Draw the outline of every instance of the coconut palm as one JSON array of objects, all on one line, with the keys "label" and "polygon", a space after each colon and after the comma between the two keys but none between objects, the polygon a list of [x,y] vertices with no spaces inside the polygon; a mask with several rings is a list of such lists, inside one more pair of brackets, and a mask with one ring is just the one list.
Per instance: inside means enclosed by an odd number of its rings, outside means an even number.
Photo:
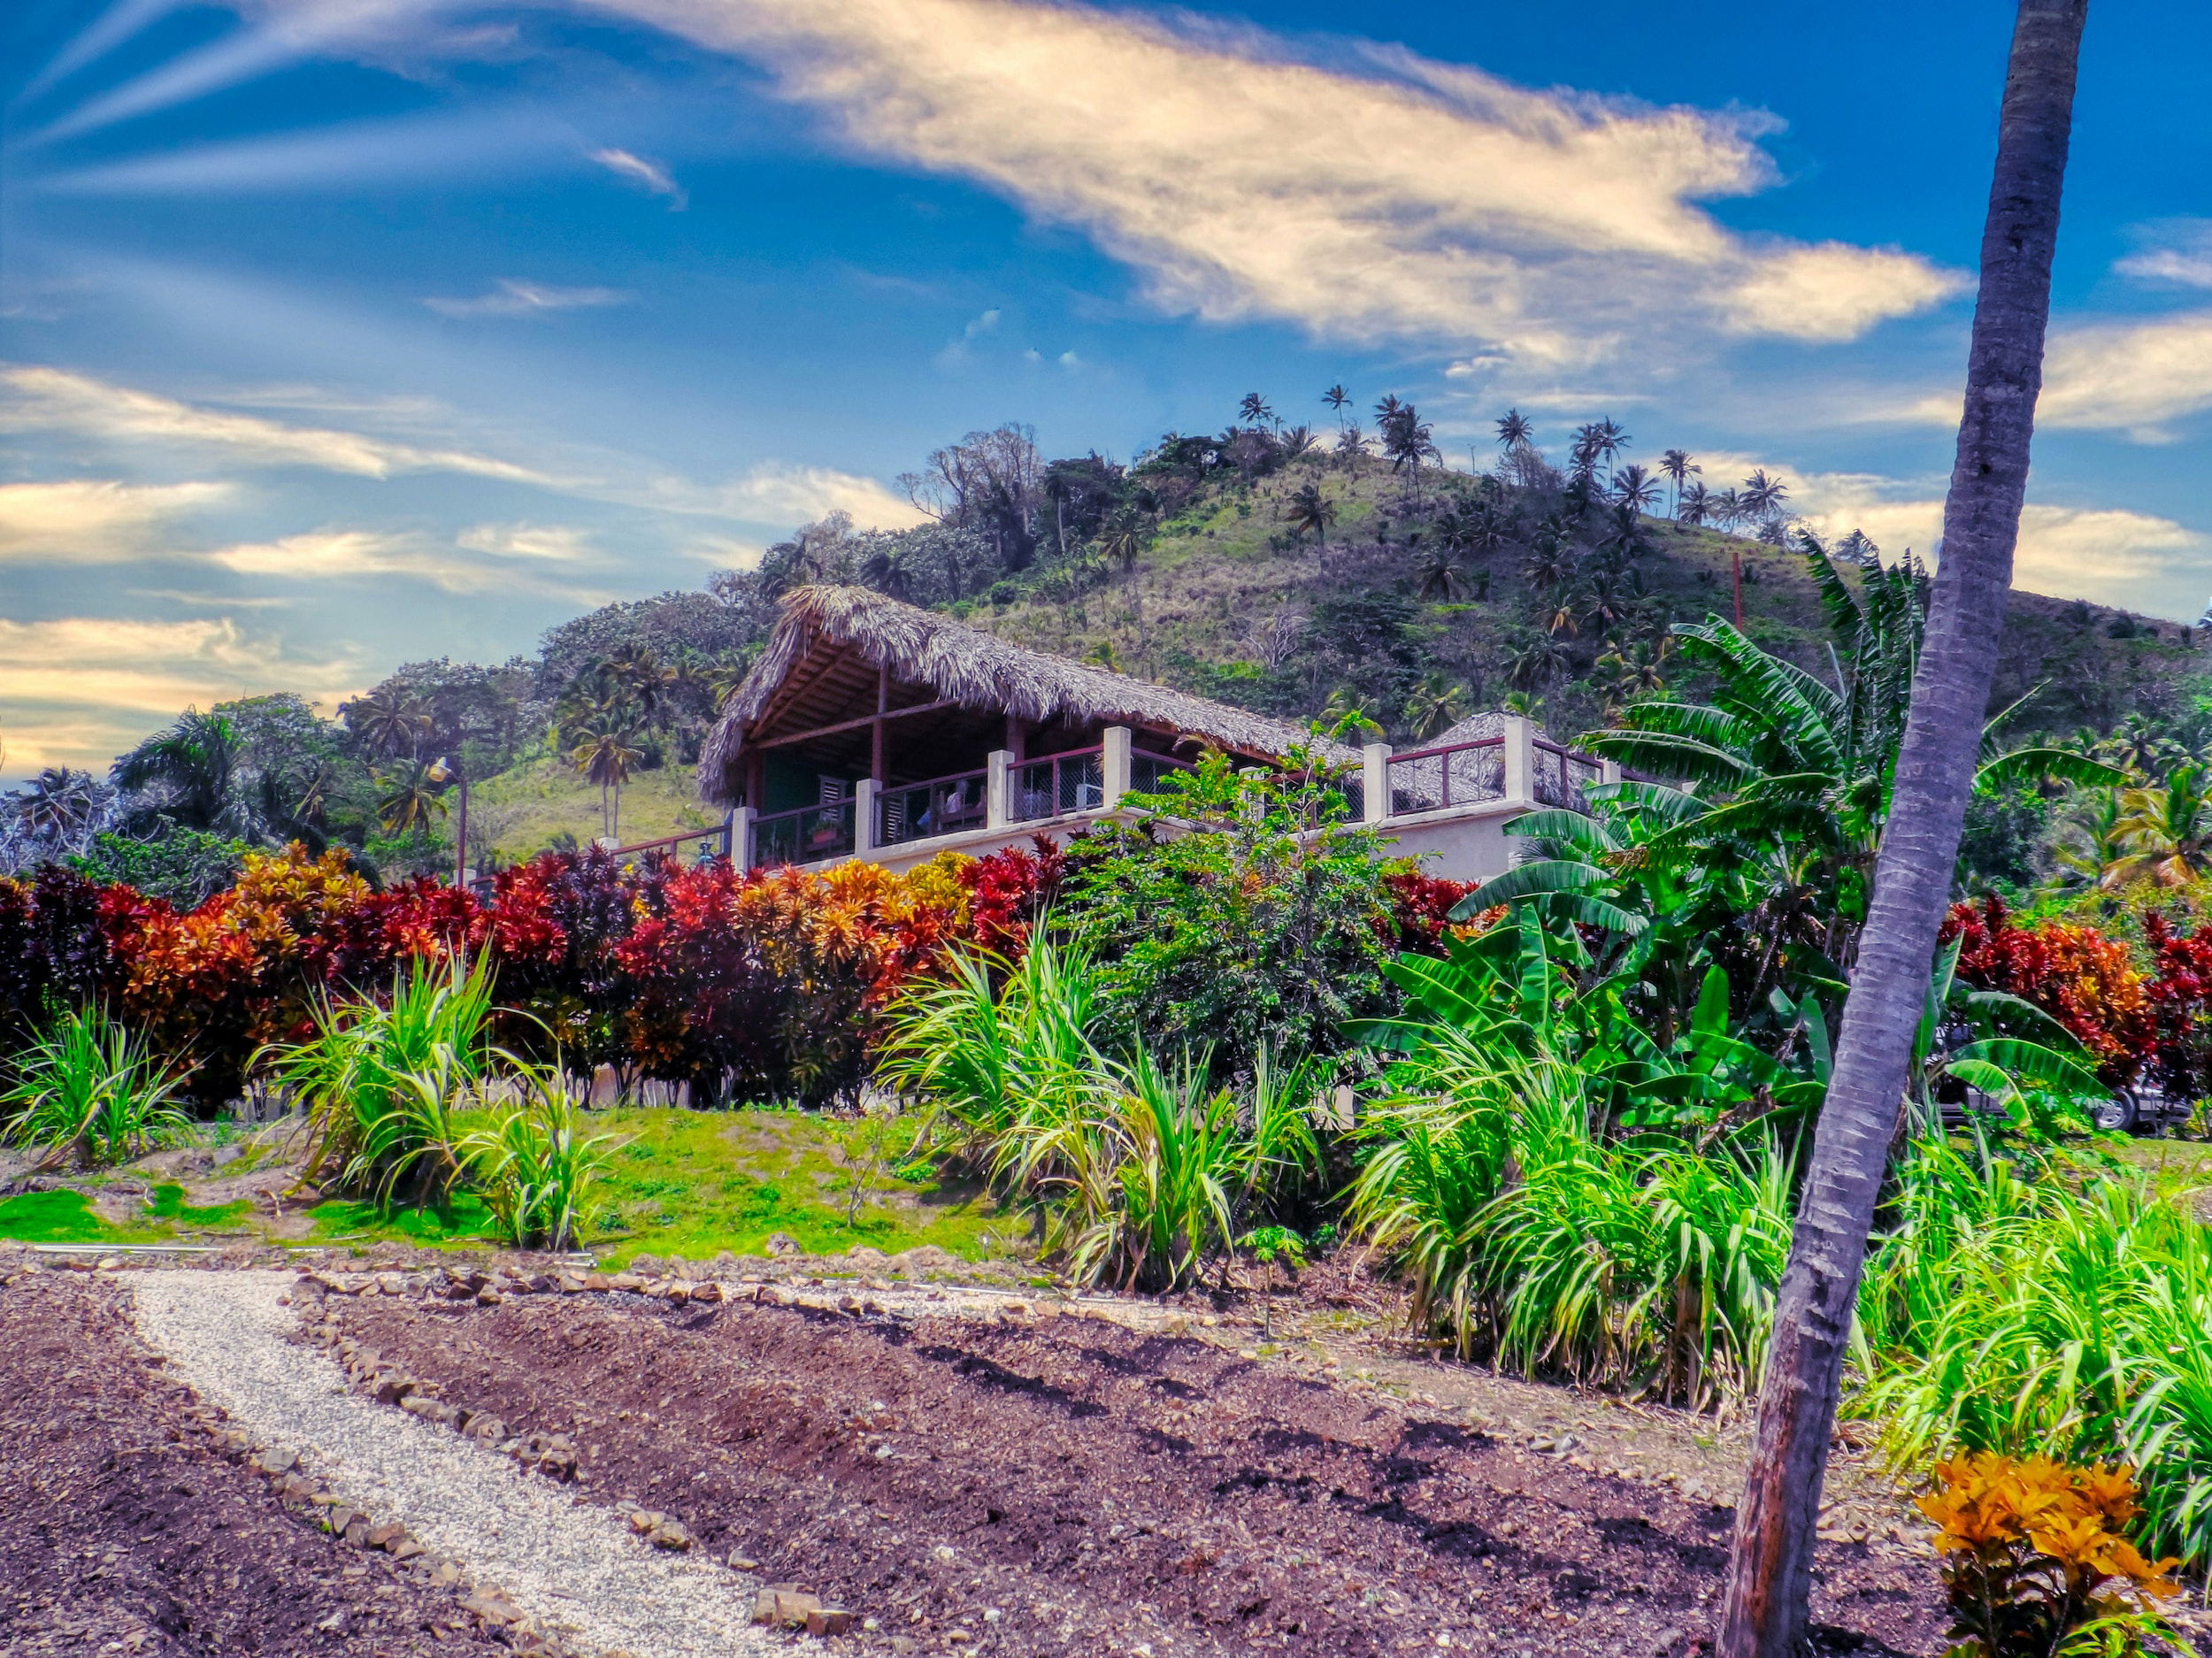
[{"label": "coconut palm", "polygon": [[1494,422],[1499,447],[1509,451],[1532,444],[1533,425],[1517,409],[1510,409]]},{"label": "coconut palm", "polygon": [[1683,491],[1689,479],[1701,472],[1686,451],[1678,449],[1671,449],[1663,452],[1660,464],[1660,472],[1671,480],[1674,492],[1675,513],[1679,516]]},{"label": "coconut palm", "polygon": [[1647,510],[1655,503],[1660,494],[1660,485],[1640,464],[1632,464],[1614,473],[1612,480],[1613,498],[1617,504],[1629,510],[1632,514]]},{"label": "coconut palm", "polygon": [[1348,472],[1356,471],[1358,463],[1368,456],[1367,439],[1356,422],[1345,425],[1333,450],[1334,455]]},{"label": "coconut palm", "polygon": [[2099,885],[2110,890],[2144,880],[2165,888],[2196,887],[2212,868],[2212,770],[2191,761],[2173,768],[2162,787],[2137,786],[2118,792],[2116,819],[2111,826],[2109,841],[2123,855],[2101,870]]},{"label": "coconut palm", "polygon": [[1117,562],[1125,575],[1131,572],[1144,547],[1145,529],[1143,518],[1135,508],[1125,506],[1106,522],[1100,534],[1100,550],[1103,556]]},{"label": "coconut palm", "polygon": [[1442,540],[1432,539],[1423,545],[1413,572],[1417,596],[1427,602],[1448,603],[1456,598],[1465,587],[1456,550]]},{"label": "coconut palm", "polygon": [[1279,430],[1278,440],[1282,458],[1286,463],[1294,462],[1317,451],[1317,442],[1309,426],[1300,425]]},{"label": "coconut palm", "polygon": [[1432,440],[1432,427],[1419,418],[1417,407],[1409,403],[1399,405],[1383,423],[1381,434],[1385,453],[1391,459],[1393,472],[1407,471],[1409,474],[1414,501],[1419,502],[1420,465],[1425,459],[1440,460],[1440,453]]},{"label": "coconut palm", "polygon": [[1414,686],[1405,710],[1405,722],[1414,739],[1426,742],[1464,718],[1472,711],[1466,687],[1443,669],[1431,669]]},{"label": "coconut palm", "polygon": [[1676,517],[1678,521],[1693,526],[1702,526],[1712,514],[1712,495],[1702,482],[1693,482],[1681,490],[1676,503]]},{"label": "coconut palm", "polygon": [[1595,666],[1605,677],[1599,687],[1610,709],[1616,710],[1635,702],[1664,695],[1668,686],[1662,669],[1667,650],[1640,641],[1623,649],[1616,649],[1598,658]]},{"label": "coconut palm", "polygon": [[232,722],[222,715],[189,710],[169,726],[146,739],[118,760],[111,771],[111,782],[124,794],[141,797],[133,814],[140,828],[150,828],[163,816],[185,827],[247,840],[259,840],[264,827],[250,791],[244,787],[246,766],[243,743]]},{"label": "coconut palm", "polygon": [[1737,503],[1744,517],[1755,520],[1771,519],[1778,515],[1789,493],[1788,486],[1783,481],[1768,474],[1763,469],[1758,469],[1744,480],[1737,495]]},{"label": "coconut palm", "polygon": [[1537,536],[1523,573],[1531,585],[1539,587],[1553,587],[1572,581],[1579,572],[1579,559],[1572,545],[1562,535],[1551,529]]},{"label": "coconut palm", "polygon": [[60,841],[75,841],[88,833],[100,821],[112,800],[112,792],[96,781],[88,771],[70,768],[42,768],[12,800],[16,825],[26,835]]},{"label": "coconut palm", "polygon": [[1997,664],[2029,464],[2085,0],[2019,0],[2003,98],[1957,449],[1945,511],[1943,552],[1923,671],[1914,687],[1890,810],[1901,831],[1884,838],[1868,919],[1774,1314],[1751,1456],[1716,1643],[1716,1658],[1781,1658],[1803,1646],[1824,1479],[1868,1242],[1929,991],[1939,930],[1949,904],[1964,810],[1976,779],[1984,718]]},{"label": "coconut palm", "polygon": [[376,807],[380,823],[388,834],[405,835],[428,828],[432,823],[446,816],[449,809],[444,795],[447,773],[441,765],[418,761],[394,772],[378,777],[380,794]]},{"label": "coconut palm", "polygon": [[1339,420],[1340,427],[1343,423],[1343,411],[1351,401],[1350,393],[1340,383],[1334,383],[1322,394],[1322,401],[1330,407]]},{"label": "coconut palm", "polygon": [[574,732],[569,756],[574,766],[602,790],[603,833],[611,838],[618,836],[619,792],[642,753],[634,743],[637,734],[634,726],[608,721]]},{"label": "coconut palm", "polygon": [[1272,425],[1275,419],[1274,411],[1261,395],[1256,391],[1247,393],[1242,398],[1239,411],[1240,418],[1252,425]]},{"label": "coconut palm", "polygon": [[1337,504],[1323,493],[1316,483],[1309,481],[1292,493],[1286,504],[1285,517],[1292,528],[1294,539],[1310,530],[1317,542],[1324,541],[1337,516]]},{"label": "coconut palm", "polygon": [[1746,515],[1739,493],[1732,487],[1725,487],[1717,491],[1707,491],[1701,497],[1704,506],[1706,520],[1724,528],[1731,528],[1743,521]]},{"label": "coconut palm", "polygon": [[341,711],[346,725],[372,756],[385,756],[415,753],[434,726],[432,710],[419,696],[401,686],[388,685],[348,702]]},{"label": "coconut palm", "polygon": [[1509,662],[1507,672],[1509,684],[1521,692],[1534,694],[1571,671],[1574,661],[1564,643],[1549,633],[1539,631],[1525,639]]},{"label": "coconut palm", "polygon": [[1340,733],[1358,734],[1368,740],[1380,741],[1384,734],[1383,728],[1375,716],[1369,701],[1346,685],[1340,685],[1332,691],[1324,707],[1322,718],[1325,727]]},{"label": "coconut palm", "polygon": [[1553,590],[1540,608],[1539,623],[1547,633],[1555,638],[1562,636],[1571,638],[1577,636],[1581,612],[1581,595],[1573,587],[1563,584]]}]

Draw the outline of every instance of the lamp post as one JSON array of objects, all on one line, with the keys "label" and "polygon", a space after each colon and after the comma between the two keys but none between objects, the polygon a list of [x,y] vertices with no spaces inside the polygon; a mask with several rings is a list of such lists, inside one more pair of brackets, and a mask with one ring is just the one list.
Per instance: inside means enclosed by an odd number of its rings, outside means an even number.
[{"label": "lamp post", "polygon": [[463,768],[449,757],[442,756],[429,769],[427,775],[434,782],[457,781],[458,795],[457,816],[457,854],[454,879],[455,887],[465,889],[467,886],[467,824],[469,781]]}]

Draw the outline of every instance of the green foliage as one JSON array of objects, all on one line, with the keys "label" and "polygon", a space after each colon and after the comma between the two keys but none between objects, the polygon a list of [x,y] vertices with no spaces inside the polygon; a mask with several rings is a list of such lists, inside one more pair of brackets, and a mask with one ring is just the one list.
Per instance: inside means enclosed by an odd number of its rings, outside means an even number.
[{"label": "green foliage", "polygon": [[1385,979],[1386,924],[1385,846],[1372,832],[1349,823],[1344,801],[1320,768],[1248,778],[1214,754],[1192,771],[1168,773],[1158,794],[1131,798],[1151,815],[1134,826],[1106,825],[1070,843],[1057,920],[1084,940],[1092,956],[1103,1046],[1118,1054],[1142,1040],[1172,1048],[1210,1048],[1216,1080],[1249,1072],[1260,1050],[1318,1054],[1337,1048],[1343,1021],[1383,1012],[1394,1000]]},{"label": "green foliage", "polygon": [[187,1203],[184,1186],[176,1182],[164,1182],[154,1186],[144,1209],[150,1219],[201,1226],[224,1226],[236,1222],[251,1214],[254,1207],[250,1199],[240,1199],[228,1203],[195,1206]]},{"label": "green foliage", "polygon": [[27,1242],[69,1243],[101,1242],[127,1235],[98,1217],[85,1194],[64,1187],[21,1194],[0,1201],[0,1237]]},{"label": "green foliage", "polygon": [[415,963],[396,984],[388,1003],[362,999],[322,1004],[315,1012],[316,1035],[302,1043],[277,1048],[270,1055],[277,1079],[292,1090],[308,1114],[305,1177],[381,1203],[443,1199],[462,1175],[456,1115],[479,1102],[503,1058],[489,1041],[493,1017],[492,976],[487,961],[470,968],[457,961]]},{"label": "green foliage", "polygon": [[880,1076],[929,1103],[941,1146],[985,1171],[996,1190],[1042,1211],[1046,1252],[1081,1279],[1160,1291],[1192,1281],[1208,1260],[1229,1249],[1245,1213],[1312,1171],[1320,1161],[1307,1109],[1326,1078],[1315,1065],[1279,1066],[1264,1046],[1256,1051],[1245,1090],[1211,1085],[1202,1049],[1169,1065],[1142,1046],[1115,1060],[1101,1049],[1099,971],[1085,951],[1038,938],[1018,964],[959,957],[945,982],[916,986],[895,1007]]},{"label": "green foliage", "polygon": [[170,825],[157,829],[149,839],[110,832],[96,835],[87,853],[65,860],[73,868],[97,881],[129,886],[147,896],[165,900],[181,910],[190,910],[236,881],[250,848],[245,842],[221,834]]},{"label": "green foliage", "polygon": [[9,1066],[16,1078],[0,1098],[0,1130],[10,1142],[35,1148],[41,1168],[109,1165],[137,1156],[158,1136],[184,1125],[185,1115],[176,1103],[179,1078],[151,1056],[143,1040],[96,1011],[73,1009],[58,1016],[45,1036],[15,1056]]},{"label": "green foliage", "polygon": [[616,1142],[614,1136],[583,1134],[574,1106],[557,1075],[534,1071],[521,1078],[524,1102],[500,1114],[494,1124],[463,1136],[456,1150],[507,1240],[518,1247],[573,1248],[580,1232],[587,1203]]}]

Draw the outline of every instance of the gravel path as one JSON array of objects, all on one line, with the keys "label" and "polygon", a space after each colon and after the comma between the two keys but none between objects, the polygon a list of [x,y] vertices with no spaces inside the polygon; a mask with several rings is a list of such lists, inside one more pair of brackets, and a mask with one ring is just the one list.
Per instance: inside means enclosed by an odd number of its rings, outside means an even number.
[{"label": "gravel path", "polygon": [[295,1452],[334,1493],[375,1518],[401,1522],[426,1548],[452,1559],[481,1585],[499,1588],[544,1629],[560,1631],[584,1646],[649,1658],[725,1658],[733,1652],[767,1652],[774,1643],[749,1623],[751,1592],[737,1575],[696,1557],[660,1554],[632,1538],[622,1516],[573,1498],[549,1482],[524,1473],[495,1451],[356,1394],[323,1352],[287,1340],[298,1324],[280,1301],[291,1279],[280,1273],[142,1270],[129,1275],[140,1333],[194,1387],[256,1439]]}]

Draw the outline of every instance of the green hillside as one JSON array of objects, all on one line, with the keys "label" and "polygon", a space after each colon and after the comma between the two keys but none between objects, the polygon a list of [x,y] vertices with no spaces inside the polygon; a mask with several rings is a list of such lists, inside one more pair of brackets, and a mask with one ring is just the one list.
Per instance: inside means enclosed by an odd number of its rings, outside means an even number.
[{"label": "green hillside", "polygon": [[[480,858],[488,848],[501,864],[511,864],[558,843],[587,844],[603,833],[601,791],[565,761],[549,757],[525,763],[475,786],[470,794],[471,841]],[[720,825],[723,815],[696,800],[690,767],[672,764],[634,773],[621,792],[618,831],[622,842],[634,843]]]}]

